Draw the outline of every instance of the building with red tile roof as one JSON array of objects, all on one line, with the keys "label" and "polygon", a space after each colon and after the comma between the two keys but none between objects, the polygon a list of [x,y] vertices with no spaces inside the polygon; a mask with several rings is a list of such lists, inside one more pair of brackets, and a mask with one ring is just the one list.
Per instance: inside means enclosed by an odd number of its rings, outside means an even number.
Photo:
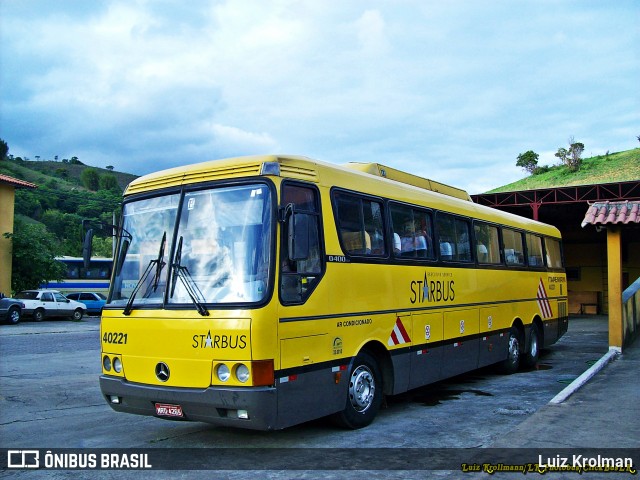
[{"label": "building with red tile roof", "polygon": [[0,292],[7,296],[11,296],[11,277],[12,265],[11,240],[4,237],[3,233],[13,233],[14,217],[15,193],[15,188],[38,188],[35,184],[11,177],[6,175],[0,174]]}]

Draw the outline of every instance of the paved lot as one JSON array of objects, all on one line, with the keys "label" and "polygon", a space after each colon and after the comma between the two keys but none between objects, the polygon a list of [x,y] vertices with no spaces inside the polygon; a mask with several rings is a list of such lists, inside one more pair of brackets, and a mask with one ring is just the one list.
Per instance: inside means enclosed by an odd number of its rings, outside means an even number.
[{"label": "paved lot", "polygon": [[[26,322],[16,326],[0,325],[0,448],[36,448],[49,449],[72,448],[130,448],[138,452],[161,447],[170,457],[172,452],[189,453],[184,448],[254,448],[263,451],[268,448],[309,449],[292,451],[303,453],[302,461],[311,462],[316,449],[327,449],[335,458],[338,468],[359,460],[352,449],[367,453],[390,448],[406,461],[408,451],[417,454],[439,453],[443,449],[467,449],[495,447],[640,447],[636,436],[607,444],[604,432],[592,434],[589,444],[571,442],[576,430],[536,428],[540,414],[553,423],[554,410],[547,413],[549,401],[608,351],[606,317],[571,318],[568,334],[560,342],[543,354],[538,369],[507,376],[485,369],[391,398],[370,427],[356,431],[341,430],[322,419],[277,432],[256,432],[221,428],[199,423],[182,423],[115,413],[103,401],[97,381],[100,372],[98,318],[87,318],[82,322],[61,321]],[[302,470],[289,471],[280,468],[261,472],[258,477],[291,478],[360,478],[363,472]],[[461,471],[400,472],[380,469],[367,472],[369,478],[460,478]],[[216,471],[213,478],[255,478],[255,471]],[[251,450],[239,450],[239,468],[253,468]],[[181,472],[185,478],[212,478],[212,471]],[[50,478],[68,478],[65,471],[39,471]],[[118,479],[123,471],[87,472]],[[155,471],[154,477],[173,478],[177,472]],[[9,471],[16,478],[27,477],[35,472]],[[215,469],[215,460],[208,464],[205,455],[203,467]],[[606,431],[606,421],[593,424]],[[572,397],[567,403],[583,401]]]}]

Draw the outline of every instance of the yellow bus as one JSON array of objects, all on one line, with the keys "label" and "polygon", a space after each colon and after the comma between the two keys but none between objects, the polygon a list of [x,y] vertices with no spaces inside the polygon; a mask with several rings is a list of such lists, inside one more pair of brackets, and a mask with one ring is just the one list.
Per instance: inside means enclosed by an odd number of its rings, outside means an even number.
[{"label": "yellow bus", "polygon": [[133,181],[125,192],[109,295],[101,319],[101,389],[109,405],[116,411],[262,430],[280,429],[327,415],[348,428],[366,427],[376,416],[384,395],[393,395],[491,364],[499,364],[507,373],[536,363],[540,350],[554,343],[567,331],[567,295],[560,234],[554,227],[474,204],[464,191],[376,164],[333,165],[295,156],[254,156],[208,162],[156,172]]}]

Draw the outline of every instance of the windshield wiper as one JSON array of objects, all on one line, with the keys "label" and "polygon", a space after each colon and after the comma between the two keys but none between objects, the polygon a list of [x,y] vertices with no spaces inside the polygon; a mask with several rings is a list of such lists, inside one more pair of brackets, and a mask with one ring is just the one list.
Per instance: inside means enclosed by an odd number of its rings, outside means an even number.
[{"label": "windshield wiper", "polygon": [[159,283],[161,273],[163,269],[166,264],[164,261],[164,254],[166,243],[166,231],[165,231],[162,238],[160,250],[156,262],[156,268],[154,280],[153,285],[152,283],[154,293],[156,291]]},{"label": "windshield wiper", "polygon": [[[151,287],[155,293],[157,289],[162,269],[166,264],[164,261],[164,254],[166,243],[166,231],[165,231],[162,238],[157,258],[150,260],[143,274],[136,284],[132,293],[123,312],[124,315],[130,315],[133,308],[133,303],[138,292],[151,272],[152,268],[155,266],[154,280]],[[149,290],[145,293],[145,297],[148,296]]]},{"label": "windshield wiper", "polygon": [[180,279],[185,289],[200,315],[204,316],[208,316],[209,312],[202,302],[198,299],[200,298],[204,299],[204,296],[186,267],[181,265],[181,258],[183,241],[183,237],[181,235],[172,266],[172,282],[170,294],[170,298],[172,298],[174,294],[178,278]]}]

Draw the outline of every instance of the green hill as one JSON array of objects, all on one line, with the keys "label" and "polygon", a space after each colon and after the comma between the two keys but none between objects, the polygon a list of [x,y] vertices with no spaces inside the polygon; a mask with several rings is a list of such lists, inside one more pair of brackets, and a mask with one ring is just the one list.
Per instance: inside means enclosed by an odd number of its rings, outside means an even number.
[{"label": "green hill", "polygon": [[[16,222],[13,232],[19,232],[24,224],[42,224],[50,234],[54,235],[58,244],[56,255],[80,256],[82,249],[82,224],[85,219],[95,222],[113,223],[113,217],[119,210],[124,188],[137,177],[131,174],[85,165],[76,159],[60,161],[31,161],[20,158],[6,157],[0,160],[0,173],[35,184],[37,189],[18,188],[15,194],[15,212]],[[94,237],[94,252],[107,256],[111,254],[111,234],[102,232],[100,236]],[[89,169],[93,170],[92,183],[82,174]]]},{"label": "green hill", "polygon": [[33,183],[40,186],[48,183],[55,182],[60,189],[66,190],[73,189],[84,189],[81,179],[82,172],[87,169],[93,169],[97,171],[99,175],[111,175],[115,176],[121,191],[133,180],[138,177],[136,175],[104,169],[83,164],[79,162],[75,163],[55,161],[45,161],[13,160],[7,159],[0,162],[0,172],[13,177]]},{"label": "green hill", "polygon": [[565,165],[551,166],[547,171],[527,177],[518,181],[492,190],[485,193],[493,193],[528,190],[556,187],[597,184],[628,181],[640,179],[640,148],[608,154],[584,159],[579,170],[575,172],[570,171]]}]

